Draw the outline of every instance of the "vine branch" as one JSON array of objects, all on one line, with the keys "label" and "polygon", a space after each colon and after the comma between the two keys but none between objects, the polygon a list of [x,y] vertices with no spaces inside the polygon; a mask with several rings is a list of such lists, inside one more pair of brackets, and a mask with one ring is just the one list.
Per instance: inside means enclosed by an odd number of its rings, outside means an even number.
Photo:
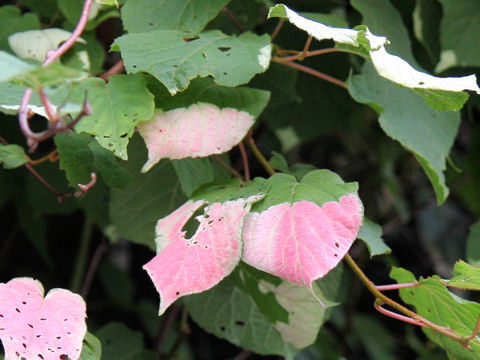
[{"label": "vine branch", "polygon": [[[51,103],[41,89],[37,89],[50,121],[48,129],[38,133],[33,132],[30,128],[29,123],[29,118],[31,115],[28,105],[31,99],[33,92],[31,88],[25,90],[22,98],[18,115],[20,128],[27,139],[27,143],[31,152],[35,150],[39,142],[48,138],[59,132],[64,131],[75,125],[71,123],[66,126],[62,121],[58,121],[57,114],[53,112]],[[55,50],[51,50],[46,53],[46,58],[42,66],[45,67],[57,60],[66,52],[70,49],[80,36],[84,29],[88,20],[88,16],[93,0],[85,0],[81,15],[76,27],[70,37],[61,45]],[[84,103],[84,109],[87,107]]]}]

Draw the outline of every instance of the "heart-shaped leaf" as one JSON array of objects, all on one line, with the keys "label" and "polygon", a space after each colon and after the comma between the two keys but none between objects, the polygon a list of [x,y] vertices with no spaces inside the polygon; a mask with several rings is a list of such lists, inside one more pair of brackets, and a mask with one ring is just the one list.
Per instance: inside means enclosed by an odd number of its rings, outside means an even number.
[{"label": "heart-shaped leaf", "polygon": [[84,300],[78,295],[64,289],[51,289],[44,299],[44,290],[40,282],[31,278],[16,278],[6,283],[0,283],[0,335],[5,351],[6,359],[51,360],[79,360],[82,348],[82,342],[86,332],[85,318],[86,314],[86,306]]},{"label": "heart-shaped leaf", "polygon": [[156,241],[158,254],[144,266],[160,295],[161,301],[159,315],[179,297],[190,294],[199,293],[211,288],[231,273],[240,260],[242,248],[241,237],[244,216],[248,213],[251,203],[258,200],[260,196],[252,196],[247,199],[243,198],[222,203],[213,203],[205,207],[203,215],[196,216],[193,221],[197,221],[198,228],[192,237],[187,239],[186,233],[183,229],[187,224],[194,213],[207,203],[201,200],[194,202],[190,200],[168,216],[158,221],[156,228],[157,237]]},{"label": "heart-shaped leaf", "polygon": [[354,193],[341,197],[339,201],[328,201],[321,206],[309,201],[303,201],[274,205],[259,213],[252,212],[246,217],[243,236],[244,240],[244,249],[243,260],[252,266],[300,285],[311,286],[312,281],[322,277],[335,267],[349,249],[357,235],[362,221],[363,209],[361,202]]},{"label": "heart-shaped leaf", "polygon": [[231,108],[219,108],[213,104],[197,103],[187,108],[183,108],[157,113],[153,120],[140,123],[138,127],[140,134],[144,139],[148,148],[149,158],[141,171],[146,172],[162,158],[179,159],[190,157],[204,157],[214,154],[218,154],[228,151],[242,140],[253,123],[253,117],[248,113]]}]

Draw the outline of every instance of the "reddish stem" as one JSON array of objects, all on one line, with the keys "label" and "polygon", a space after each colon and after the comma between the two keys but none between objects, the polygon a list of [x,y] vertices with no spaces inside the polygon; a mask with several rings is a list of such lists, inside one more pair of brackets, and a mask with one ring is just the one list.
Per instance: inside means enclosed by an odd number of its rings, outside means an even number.
[{"label": "reddish stem", "polygon": [[241,153],[243,164],[245,177],[245,181],[250,181],[250,171],[249,166],[247,153],[244,145],[241,141],[238,145]]},{"label": "reddish stem", "polygon": [[38,91],[40,98],[45,109],[47,115],[50,122],[56,123],[59,119],[57,114],[52,104],[44,92],[42,88],[39,88]]},{"label": "reddish stem", "polygon": [[271,41],[273,41],[277,36],[283,26],[284,22],[284,20],[283,19],[279,19],[279,20],[271,36]]},{"label": "reddish stem", "polygon": [[[38,133],[33,132],[30,128],[28,123],[29,115],[28,105],[30,101],[33,91],[29,88],[25,90],[22,98],[18,115],[19,119],[19,124],[22,131],[26,138],[31,151],[34,151],[39,142],[52,136],[59,131],[56,127],[49,127],[48,129]],[[72,34],[60,47],[53,51],[48,51],[46,55],[46,59],[43,64],[44,67],[49,65],[58,59],[67,51],[72,47],[83,31],[88,20],[88,16],[90,9],[93,0],[85,0],[81,16]],[[49,110],[46,106],[46,111],[50,118]]]},{"label": "reddish stem", "polygon": [[377,299],[374,303],[374,306],[376,310],[385,315],[401,321],[416,325],[423,327],[428,327],[428,326],[410,317],[402,315],[399,314],[388,310],[383,308],[382,306],[383,302]]},{"label": "reddish stem", "polygon": [[224,7],[222,10],[222,12],[226,14],[232,21],[239,30],[242,33],[246,31],[245,27],[240,23],[240,22],[233,14],[228,8],[229,7]]},{"label": "reddish stem", "polygon": [[283,61],[290,61],[301,60],[304,58],[306,58],[314,56],[321,55],[329,53],[341,52],[343,51],[337,48],[325,48],[327,49],[322,49],[310,51],[307,51],[304,55],[302,59],[300,59],[300,54],[290,56],[282,57],[277,57],[276,60]]},{"label": "reddish stem", "polygon": [[418,282],[415,283],[401,283],[397,284],[381,285],[375,285],[375,288],[379,291],[385,291],[396,290],[404,288],[408,288],[420,286]]},{"label": "reddish stem", "polygon": [[304,46],[304,48],[301,54],[299,55],[298,60],[303,60],[306,56],[310,47],[313,37],[310,35],[309,35],[306,42]]},{"label": "reddish stem", "polygon": [[281,61],[275,60],[275,57],[271,60],[281,64],[292,67],[309,74],[324,80],[347,89],[348,88],[345,82],[342,81],[323,73],[300,64],[288,61]]},{"label": "reddish stem", "polygon": [[107,82],[112,75],[119,74],[123,72],[125,68],[124,65],[123,60],[119,60],[108,70],[104,73],[98,76]]},{"label": "reddish stem", "polygon": [[245,182],[245,181],[240,173],[223,160],[221,157],[217,156],[215,156],[215,160],[223,167],[226,169],[241,181],[242,183]]}]

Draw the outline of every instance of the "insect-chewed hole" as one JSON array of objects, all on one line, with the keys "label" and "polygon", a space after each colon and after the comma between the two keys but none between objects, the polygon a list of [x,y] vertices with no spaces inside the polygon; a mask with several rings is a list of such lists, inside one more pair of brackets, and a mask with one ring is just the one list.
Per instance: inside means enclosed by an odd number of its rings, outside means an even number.
[{"label": "insect-chewed hole", "polygon": [[207,205],[203,205],[193,213],[189,220],[188,220],[182,228],[182,231],[185,231],[185,236],[184,234],[185,239],[191,239],[198,230],[200,223],[196,218],[198,216],[203,214],[205,209]]}]

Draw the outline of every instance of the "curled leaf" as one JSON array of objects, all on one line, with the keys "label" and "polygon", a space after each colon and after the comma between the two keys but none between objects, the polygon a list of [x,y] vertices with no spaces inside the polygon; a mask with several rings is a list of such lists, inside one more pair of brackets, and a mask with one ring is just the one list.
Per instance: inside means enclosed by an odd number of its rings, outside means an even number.
[{"label": "curled leaf", "polygon": [[51,360],[65,359],[78,360],[82,349],[82,342],[86,332],[85,318],[86,314],[86,306],[84,300],[78,295],[64,289],[51,289],[44,299],[44,289],[40,282],[31,278],[15,278],[8,282],[0,284],[0,338],[4,346],[6,359]]},{"label": "curled leaf", "polygon": [[292,204],[286,203],[272,206],[259,213],[252,212],[246,217],[243,236],[244,242],[243,260],[254,267],[292,282],[296,284],[310,287],[313,281],[322,277],[335,267],[347,252],[357,236],[363,218],[363,207],[357,196],[352,194],[341,197],[339,201],[331,201],[324,203],[321,207],[309,201],[300,201]]},{"label": "curled leaf", "polygon": [[199,293],[211,288],[231,273],[240,260],[242,248],[241,237],[244,216],[248,213],[251,203],[258,200],[260,196],[252,196],[247,199],[243,198],[222,203],[214,203],[205,207],[203,214],[191,219],[198,222],[198,227],[192,237],[187,239],[186,233],[183,229],[187,224],[194,213],[207,203],[202,200],[194,202],[190,200],[168,216],[158,221],[156,228],[157,237],[156,241],[158,254],[144,266],[160,295],[161,300],[159,314],[160,315],[179,297],[190,294]]},{"label": "curled leaf", "polygon": [[144,139],[148,150],[148,160],[141,171],[146,172],[163,158],[177,159],[203,157],[228,151],[242,140],[253,123],[253,117],[248,113],[231,108],[225,108],[221,109],[212,104],[202,103],[196,103],[187,108],[181,108],[164,112],[159,112],[151,121],[139,123],[138,127],[140,134]]}]

